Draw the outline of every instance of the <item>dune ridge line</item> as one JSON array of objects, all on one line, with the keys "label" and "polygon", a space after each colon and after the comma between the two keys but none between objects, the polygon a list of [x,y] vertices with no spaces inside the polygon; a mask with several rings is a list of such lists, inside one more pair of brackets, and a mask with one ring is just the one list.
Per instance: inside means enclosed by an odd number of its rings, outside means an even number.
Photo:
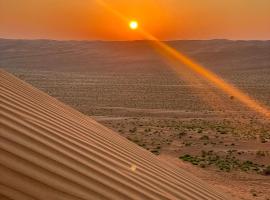
[{"label": "dune ridge line", "polygon": [[169,165],[154,155],[86,116],[4,71],[0,69],[0,114],[1,118],[0,123],[1,130],[0,135],[0,197],[4,199],[73,199],[92,200],[104,199],[127,200],[131,199],[142,200],[156,200],[201,199],[209,200],[213,199],[222,200],[228,199],[228,197],[182,169]]}]

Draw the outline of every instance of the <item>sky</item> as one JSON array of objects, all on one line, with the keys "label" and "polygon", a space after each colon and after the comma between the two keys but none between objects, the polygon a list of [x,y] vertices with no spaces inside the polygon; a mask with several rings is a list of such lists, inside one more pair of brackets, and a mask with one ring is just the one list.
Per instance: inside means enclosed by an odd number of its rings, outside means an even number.
[{"label": "sky", "polygon": [[[251,39],[266,40],[270,40],[270,0],[104,0],[110,7],[118,11],[128,19],[135,19],[145,30],[161,40],[190,39],[240,39],[247,40]],[[99,3],[100,0],[0,0],[0,38],[48,39],[67,40],[130,40],[145,39],[138,32],[130,30],[126,21],[124,21],[118,16],[111,12]]]}]

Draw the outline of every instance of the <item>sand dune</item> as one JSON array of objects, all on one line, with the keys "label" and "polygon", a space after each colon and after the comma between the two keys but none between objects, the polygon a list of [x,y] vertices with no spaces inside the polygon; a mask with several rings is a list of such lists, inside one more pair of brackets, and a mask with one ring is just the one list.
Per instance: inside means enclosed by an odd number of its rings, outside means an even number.
[{"label": "sand dune", "polygon": [[16,78],[4,71],[0,71],[1,111],[0,154],[0,199],[85,199],[89,200],[108,199],[125,200],[132,199],[145,200],[169,199],[173,200],[184,199],[226,199],[226,196],[217,191],[214,187],[209,186],[192,175],[161,160],[154,155],[125,139],[86,116]]},{"label": "sand dune", "polygon": [[[70,72],[83,72],[87,73],[91,72],[132,73],[146,73],[155,74],[171,72],[165,59],[155,50],[150,42],[144,41],[103,42],[85,41],[63,41],[41,40],[9,40],[0,38],[0,66],[9,69],[26,69],[47,71]],[[214,71],[223,74],[229,71],[229,75],[236,72],[246,73],[249,70],[265,70],[269,69],[269,61],[270,41],[236,41],[222,40],[184,41],[171,41],[167,43],[181,52],[188,55],[200,63]]]}]

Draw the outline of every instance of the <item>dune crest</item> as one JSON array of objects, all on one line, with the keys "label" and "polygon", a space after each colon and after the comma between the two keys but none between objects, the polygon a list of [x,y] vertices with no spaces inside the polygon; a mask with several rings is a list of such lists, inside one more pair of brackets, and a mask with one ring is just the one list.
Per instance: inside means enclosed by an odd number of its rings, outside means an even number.
[{"label": "dune crest", "polygon": [[123,200],[133,199],[144,200],[151,200],[208,199],[227,199],[225,195],[218,192],[215,188],[208,185],[183,170],[167,164],[154,155],[136,145],[84,115],[4,71],[0,71],[0,114],[1,118],[0,125],[1,129],[0,134],[0,199],[60,199],[71,200],[75,199],[90,200],[108,199]]}]

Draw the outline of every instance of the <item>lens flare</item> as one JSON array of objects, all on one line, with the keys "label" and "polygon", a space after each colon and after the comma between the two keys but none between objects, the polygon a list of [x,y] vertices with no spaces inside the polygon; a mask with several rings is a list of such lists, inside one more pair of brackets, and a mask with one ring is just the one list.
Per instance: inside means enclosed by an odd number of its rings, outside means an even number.
[{"label": "lens flare", "polygon": [[[145,39],[152,41],[156,46],[158,48],[164,53],[164,55],[170,59],[176,60],[181,63],[183,63],[186,67],[202,77],[209,82],[214,84],[218,88],[227,94],[234,97],[234,98],[251,109],[263,115],[269,119],[270,117],[270,109],[266,106],[257,101],[246,94],[236,87],[232,85],[223,79],[213,72],[207,69],[203,66],[197,63],[190,58],[174,48],[163,42],[158,39],[148,32],[140,28],[139,31],[143,35]],[[113,8],[102,0],[95,0],[111,12],[116,15],[124,21],[128,21],[126,16],[117,10]],[[138,27],[138,22],[134,20],[129,22],[129,25],[132,30],[136,30]],[[175,71],[179,74],[179,68],[175,68]]]}]

